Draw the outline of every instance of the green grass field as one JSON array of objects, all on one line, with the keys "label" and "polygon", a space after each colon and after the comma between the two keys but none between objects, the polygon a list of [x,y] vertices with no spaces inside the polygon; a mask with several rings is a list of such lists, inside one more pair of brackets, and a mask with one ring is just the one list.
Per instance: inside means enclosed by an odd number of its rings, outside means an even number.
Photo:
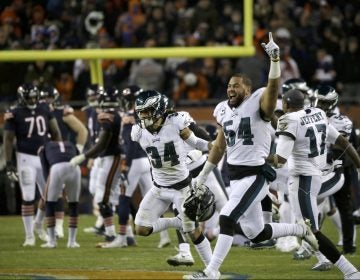
[{"label": "green grass field", "polygon": [[[46,249],[40,248],[41,241],[37,240],[36,246],[31,248],[21,246],[24,240],[22,221],[20,216],[1,216],[0,221],[0,279],[57,279],[64,278],[71,279],[75,278],[82,279],[96,278],[102,279],[181,279],[183,274],[201,270],[203,266],[193,246],[192,252],[196,262],[193,267],[171,267],[166,262],[166,258],[176,253],[173,246],[176,246],[174,229],[169,231],[173,242],[169,247],[161,249],[156,248],[160,236],[156,234],[149,237],[137,237],[138,247],[134,247],[110,249],[101,249],[95,248],[95,244],[102,241],[101,237],[83,232],[84,227],[93,226],[94,216],[79,216],[78,241],[82,247],[78,249],[66,249],[66,239],[59,239],[57,249]],[[274,249],[254,250],[234,246],[220,269],[227,279],[230,274],[246,275],[251,279],[343,279],[342,274],[335,268],[326,272],[319,272],[311,271],[311,267],[316,263],[316,258],[312,256],[311,260],[299,261],[292,260],[292,253],[282,253]],[[333,241],[337,241],[337,237],[330,224],[326,221],[323,232],[327,234]],[[348,257],[354,265],[360,267],[360,257],[359,253]],[[359,249],[360,242],[358,240],[357,244]]]}]

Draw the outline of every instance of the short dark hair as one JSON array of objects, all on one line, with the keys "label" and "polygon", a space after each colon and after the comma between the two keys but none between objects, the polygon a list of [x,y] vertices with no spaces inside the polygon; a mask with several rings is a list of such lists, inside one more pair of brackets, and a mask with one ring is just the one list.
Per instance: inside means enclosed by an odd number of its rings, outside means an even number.
[{"label": "short dark hair", "polygon": [[236,73],[231,76],[232,77],[238,77],[242,79],[242,82],[243,84],[251,89],[252,87],[252,82],[251,80],[247,75],[239,73]]}]

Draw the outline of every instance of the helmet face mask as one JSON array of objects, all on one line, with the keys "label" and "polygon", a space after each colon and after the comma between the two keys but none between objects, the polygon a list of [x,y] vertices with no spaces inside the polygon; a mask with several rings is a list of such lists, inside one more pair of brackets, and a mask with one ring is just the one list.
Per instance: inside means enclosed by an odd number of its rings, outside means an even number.
[{"label": "helmet face mask", "polygon": [[119,91],[114,87],[106,87],[108,88],[99,87],[97,93],[98,98],[98,102],[97,102],[100,109],[105,112],[113,111],[117,111],[119,108]]},{"label": "helmet face mask", "polygon": [[144,91],[140,92],[135,102],[135,109],[137,117],[139,123],[142,128],[152,128],[165,113],[167,104],[165,96],[154,90]]},{"label": "helmet face mask", "polygon": [[53,105],[55,107],[61,106],[61,100],[60,95],[57,89],[54,87],[48,86],[50,87],[45,87],[44,89],[40,91],[40,100],[41,100]]},{"label": "helmet face mask", "polygon": [[200,190],[196,191],[192,190],[190,195],[186,198],[183,204],[184,212],[191,220],[201,222],[205,221],[211,218],[215,211],[216,206],[215,203],[215,197],[208,187],[204,185],[196,187]]},{"label": "helmet face mask", "polygon": [[120,106],[122,110],[126,112],[134,108],[136,98],[143,90],[139,87],[135,85],[131,85],[123,89],[121,93],[121,102]]},{"label": "helmet face mask", "polygon": [[18,96],[18,100],[21,105],[25,106],[30,109],[35,109],[39,100],[39,91],[37,87],[30,84],[24,84],[20,86],[19,85],[17,92]]},{"label": "helmet face mask", "polygon": [[98,104],[98,91],[100,87],[100,86],[96,84],[92,84],[87,88],[86,93],[86,98],[89,106],[94,107],[96,107]]}]

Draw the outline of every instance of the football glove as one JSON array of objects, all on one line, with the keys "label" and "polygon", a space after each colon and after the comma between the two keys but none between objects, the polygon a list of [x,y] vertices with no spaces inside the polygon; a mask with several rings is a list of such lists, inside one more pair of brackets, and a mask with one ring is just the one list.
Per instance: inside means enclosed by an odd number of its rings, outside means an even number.
[{"label": "football glove", "polygon": [[78,155],[74,157],[70,160],[70,163],[74,166],[80,165],[86,158],[84,154],[79,154],[81,155]]},{"label": "football glove", "polygon": [[18,175],[17,173],[16,168],[11,162],[7,162],[9,163],[6,163],[6,174],[10,181],[14,182],[18,182]]},{"label": "football glove", "polygon": [[280,52],[279,47],[273,40],[272,34],[273,33],[269,32],[269,41],[267,44],[263,43],[261,43],[261,45],[272,61],[277,62],[275,61],[279,61],[280,56]]}]

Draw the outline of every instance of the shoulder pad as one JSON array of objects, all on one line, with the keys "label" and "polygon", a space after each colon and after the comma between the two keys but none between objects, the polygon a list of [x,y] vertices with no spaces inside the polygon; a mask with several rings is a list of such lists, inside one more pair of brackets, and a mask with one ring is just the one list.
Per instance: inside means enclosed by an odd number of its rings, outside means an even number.
[{"label": "shoulder pad", "polygon": [[141,136],[142,132],[142,131],[141,127],[137,124],[136,124],[132,126],[131,135],[131,139],[134,141],[138,142]]}]

